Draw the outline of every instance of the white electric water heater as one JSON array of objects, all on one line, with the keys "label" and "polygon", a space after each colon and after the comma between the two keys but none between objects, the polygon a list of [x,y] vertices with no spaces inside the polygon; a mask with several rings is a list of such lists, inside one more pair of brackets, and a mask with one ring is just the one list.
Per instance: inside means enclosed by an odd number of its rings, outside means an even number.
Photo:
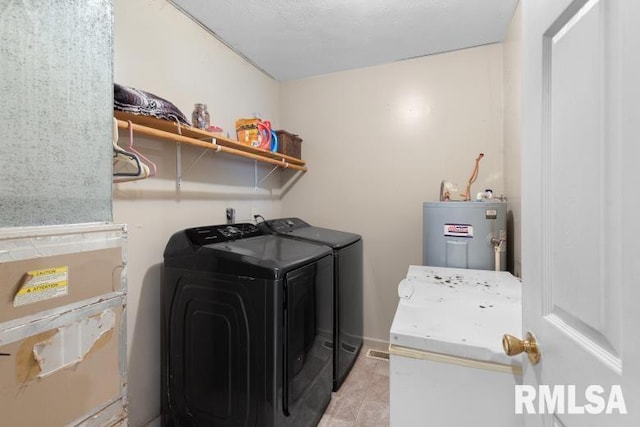
[{"label": "white electric water heater", "polygon": [[427,202],[423,203],[423,265],[432,266],[506,271],[506,219],[507,211],[505,201],[486,201],[459,201]]}]

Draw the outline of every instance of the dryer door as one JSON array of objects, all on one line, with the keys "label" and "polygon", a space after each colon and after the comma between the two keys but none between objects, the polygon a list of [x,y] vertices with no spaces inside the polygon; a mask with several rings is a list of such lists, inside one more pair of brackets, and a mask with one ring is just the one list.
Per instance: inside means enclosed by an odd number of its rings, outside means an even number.
[{"label": "dryer door", "polygon": [[283,368],[283,410],[286,415],[296,417],[295,409],[306,401],[305,407],[317,408],[321,413],[326,405],[321,402],[308,400],[330,400],[332,377],[332,341],[333,319],[332,312],[333,290],[333,257],[329,255],[317,261],[288,273],[285,278],[285,291]]}]

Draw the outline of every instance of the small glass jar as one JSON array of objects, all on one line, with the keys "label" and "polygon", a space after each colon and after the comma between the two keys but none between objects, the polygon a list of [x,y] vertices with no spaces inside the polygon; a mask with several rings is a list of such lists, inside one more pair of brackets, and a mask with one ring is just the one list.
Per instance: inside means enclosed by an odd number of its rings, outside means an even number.
[{"label": "small glass jar", "polygon": [[207,104],[197,103],[194,106],[194,110],[192,114],[192,126],[196,128],[203,129],[207,130],[210,126],[210,116],[207,110]]}]

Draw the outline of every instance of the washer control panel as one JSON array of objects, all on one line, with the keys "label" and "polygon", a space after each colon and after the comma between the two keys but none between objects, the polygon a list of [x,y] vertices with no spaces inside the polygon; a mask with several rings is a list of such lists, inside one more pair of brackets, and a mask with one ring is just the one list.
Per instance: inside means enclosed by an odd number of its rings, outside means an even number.
[{"label": "washer control panel", "polygon": [[201,246],[228,241],[230,241],[252,237],[266,234],[253,224],[249,223],[237,223],[239,224],[217,225],[207,226],[192,228],[186,230],[187,235],[193,244]]}]

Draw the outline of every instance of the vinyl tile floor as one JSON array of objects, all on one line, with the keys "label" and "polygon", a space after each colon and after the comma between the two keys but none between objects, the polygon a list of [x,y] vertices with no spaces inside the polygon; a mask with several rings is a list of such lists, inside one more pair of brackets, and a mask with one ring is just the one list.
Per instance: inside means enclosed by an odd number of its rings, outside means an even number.
[{"label": "vinyl tile floor", "polygon": [[317,427],[388,427],[390,415],[389,410],[389,361],[367,357],[368,347],[363,347],[357,360],[347,378],[338,391],[333,393],[331,401]]}]

